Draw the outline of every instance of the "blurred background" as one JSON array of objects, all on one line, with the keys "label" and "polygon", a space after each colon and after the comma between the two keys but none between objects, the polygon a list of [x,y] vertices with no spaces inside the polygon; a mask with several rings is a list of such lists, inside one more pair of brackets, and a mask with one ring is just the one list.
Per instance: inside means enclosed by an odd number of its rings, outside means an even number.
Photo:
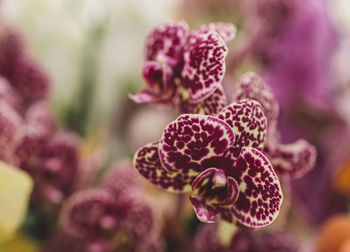
[{"label": "blurred background", "polygon": [[[0,251],[87,251],[91,252],[114,251],[324,251],[350,251],[350,228],[349,207],[350,185],[350,72],[348,68],[350,57],[350,1],[344,0],[161,0],[0,0],[0,128],[1,164],[6,175],[0,174],[0,238]],[[230,245],[225,247],[220,242],[223,236],[220,224],[201,224],[196,218],[186,197],[171,194],[155,188],[138,174],[128,173],[132,168],[132,158],[138,148],[159,138],[165,126],[178,116],[176,109],[148,104],[135,104],[127,95],[137,93],[145,84],[142,75],[144,60],[145,38],[152,28],[168,20],[185,20],[192,29],[211,22],[219,21],[233,23],[237,29],[236,38],[228,44],[229,51],[226,61],[226,72],[223,85],[229,99],[240,76],[247,71],[255,71],[265,79],[280,104],[279,126],[282,142],[287,143],[303,138],[316,146],[318,155],[315,168],[305,176],[283,184],[285,199],[280,215],[274,224],[258,232],[243,229],[228,239]],[[142,207],[142,214],[132,217],[139,225],[126,223],[128,235],[113,234],[113,250],[103,244],[109,235],[98,231],[90,232],[87,239],[65,233],[64,211],[75,211],[73,195],[87,191],[92,202],[97,201],[107,209],[109,198],[98,190],[104,186],[108,177],[115,179],[110,184],[120,184],[122,176],[138,178],[134,189],[129,189]],[[145,228],[153,231],[145,238],[136,232]],[[129,203],[127,196],[117,194],[123,207]],[[253,240],[257,241],[254,248],[248,246]],[[153,215],[144,217],[147,208]]]}]

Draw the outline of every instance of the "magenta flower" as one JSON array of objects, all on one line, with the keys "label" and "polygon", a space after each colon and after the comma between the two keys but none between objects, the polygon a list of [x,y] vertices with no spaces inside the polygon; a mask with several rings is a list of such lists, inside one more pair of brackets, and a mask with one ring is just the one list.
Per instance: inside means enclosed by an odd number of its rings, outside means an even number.
[{"label": "magenta flower", "polygon": [[136,182],[135,173],[130,162],[128,163],[124,162],[115,164],[112,169],[105,174],[100,185],[96,188],[83,190],[75,193],[67,200],[61,213],[61,225],[64,231],[71,236],[84,241],[90,249],[89,251],[95,251],[98,247],[100,251],[112,251],[116,250],[127,251],[161,251],[161,245],[159,237],[159,230],[153,211],[140,188],[140,184]]},{"label": "magenta flower", "polygon": [[278,178],[270,162],[261,151],[264,145],[266,134],[267,120],[259,103],[252,100],[242,100],[226,107],[215,117],[207,115],[196,115],[186,114],[180,116],[166,127],[160,140],[147,145],[138,150],[134,158],[134,166],[144,177],[157,186],[172,192],[191,192],[190,200],[198,218],[205,222],[212,222],[215,215],[219,215],[227,221],[232,222],[237,221],[245,226],[254,227],[260,227],[270,224],[277,217],[283,198],[282,192]]},{"label": "magenta flower", "polygon": [[191,251],[202,252],[212,252],[214,251],[229,252],[295,252],[302,251],[302,246],[300,242],[293,233],[287,232],[287,230],[272,229],[270,230],[265,229],[253,231],[246,229],[241,229],[234,233],[227,242],[227,244],[222,244],[221,238],[224,234],[220,230],[219,225],[215,224],[213,225],[204,225],[200,227],[194,239],[194,249]]},{"label": "magenta flower", "polygon": [[[117,203],[112,193],[107,190],[101,189],[90,189],[74,193],[65,204],[61,216],[61,223],[63,230],[74,237],[83,238],[89,240],[102,240],[111,239],[120,223],[121,217],[123,218],[125,214],[118,210]],[[118,214],[122,215],[119,218]]]},{"label": "magenta flower", "polygon": [[10,83],[13,86],[18,90],[24,102],[28,104],[47,97],[49,90],[49,81],[46,74],[36,61],[27,55],[25,48],[25,44],[22,37],[12,29],[6,28],[0,38],[0,74],[6,78]]},{"label": "magenta flower", "polygon": [[[274,91],[277,98],[283,108],[289,110],[293,107],[293,103],[302,101],[308,104],[312,101],[317,100],[327,104],[333,99],[331,90],[332,84],[330,71],[333,54],[337,45],[338,37],[337,31],[333,26],[327,0],[307,0],[303,1],[295,0],[260,0],[258,1],[252,1],[255,7],[249,9],[250,15],[247,15],[248,21],[251,21],[251,31],[258,29],[258,34],[253,43],[252,49],[257,59],[262,65],[262,71],[267,81]],[[255,9],[257,13],[250,13]]]},{"label": "magenta flower", "polygon": [[292,143],[287,144],[283,144],[280,142],[278,130],[276,126],[279,112],[279,105],[270,88],[261,77],[252,72],[243,75],[236,85],[235,87],[234,100],[249,99],[258,101],[261,105],[267,118],[268,123],[267,138],[265,144],[264,152],[269,158],[273,167],[280,178],[288,179],[293,178],[298,178],[303,176],[315,167],[316,159],[316,148],[305,140],[304,139],[300,139]]},{"label": "magenta flower", "polygon": [[[34,180],[35,184],[33,199],[47,205],[48,207],[60,205],[63,199],[71,193],[77,174],[78,164],[79,160],[78,153],[79,142],[77,136],[71,133],[62,131],[52,132],[51,128],[45,127],[52,124],[46,124],[47,120],[37,122],[27,121],[27,125],[22,125],[17,132],[13,144],[11,159],[16,166],[28,172]],[[42,119],[46,117],[36,117]]]},{"label": "magenta flower", "polygon": [[46,74],[42,68],[32,59],[27,56],[21,56],[16,60],[14,69],[13,70],[13,75],[9,77],[10,82],[19,90],[23,97],[26,102],[30,103],[46,98],[48,95],[50,86],[49,84],[49,80]]},{"label": "magenta flower", "polygon": [[112,167],[107,170],[103,177],[101,182],[101,186],[111,189],[115,193],[113,194],[118,195],[122,193],[122,191],[129,187],[137,188],[141,188],[141,183],[138,178],[136,173],[132,167],[132,163],[128,160],[124,160],[126,161],[120,161],[113,165],[112,166]]},{"label": "magenta flower", "polygon": [[16,134],[22,123],[22,119],[18,113],[5,101],[2,99],[0,99],[0,149],[1,147],[0,155],[0,159],[9,162],[11,159],[11,146],[12,146],[15,139]]},{"label": "magenta flower", "polygon": [[152,102],[157,103],[178,105],[181,112],[192,113],[215,114],[225,107],[227,102],[221,84],[223,78],[225,73],[225,60],[228,50],[225,43],[234,38],[236,30],[232,24],[222,23],[213,23],[202,26],[190,32],[188,26],[184,21],[174,22],[170,21],[156,27],[151,31],[146,40],[146,61],[143,68],[143,76],[147,84],[146,88],[135,95],[129,97],[138,103]]},{"label": "magenta flower", "polygon": [[56,131],[50,138],[46,144],[43,153],[41,157],[41,161],[37,175],[38,177],[38,184],[40,191],[47,199],[53,203],[58,204],[73,191],[73,187],[77,178],[77,174],[79,162],[79,138],[73,133],[62,131]]},{"label": "magenta flower", "polygon": [[49,106],[46,102],[41,101],[35,103],[30,106],[26,112],[25,117],[25,119],[28,124],[35,125],[38,127],[41,127],[48,131],[49,133],[53,133],[57,128],[57,123],[51,110]]},{"label": "magenta flower", "polygon": [[0,99],[6,102],[7,103],[18,112],[22,112],[23,108],[23,106],[22,101],[20,96],[16,91],[5,78],[0,75]]}]

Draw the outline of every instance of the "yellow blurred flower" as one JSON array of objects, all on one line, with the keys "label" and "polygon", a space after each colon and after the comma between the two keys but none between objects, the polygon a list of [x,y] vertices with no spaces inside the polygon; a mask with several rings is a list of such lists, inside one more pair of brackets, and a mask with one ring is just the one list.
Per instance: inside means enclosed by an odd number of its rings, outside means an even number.
[{"label": "yellow blurred flower", "polygon": [[13,235],[20,224],[26,212],[29,199],[33,186],[33,182],[29,175],[22,171],[5,163],[0,161],[0,244],[7,240]]},{"label": "yellow blurred flower", "polygon": [[40,248],[38,243],[30,239],[24,235],[19,232],[20,233],[15,234],[10,240],[2,244],[0,244],[0,252],[35,252],[40,251]]}]

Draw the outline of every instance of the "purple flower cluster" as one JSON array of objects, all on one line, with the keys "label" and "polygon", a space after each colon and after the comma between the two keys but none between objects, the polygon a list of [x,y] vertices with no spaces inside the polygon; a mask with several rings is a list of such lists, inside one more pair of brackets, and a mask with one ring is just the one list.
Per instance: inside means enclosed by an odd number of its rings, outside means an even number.
[{"label": "purple flower cluster", "polygon": [[237,221],[246,226],[255,227],[268,225],[277,217],[283,198],[279,180],[269,160],[261,151],[265,140],[267,121],[260,104],[252,100],[242,100],[226,107],[216,117],[205,115],[184,114],[166,127],[160,140],[144,146],[135,154],[134,165],[144,177],[154,184],[169,191],[176,192],[191,192],[190,200],[200,221],[212,222],[215,215],[219,215],[224,219],[231,222]]},{"label": "purple flower cluster", "polygon": [[33,196],[33,200],[40,201],[43,203],[56,206],[61,204],[63,199],[72,192],[79,164],[79,138],[74,134],[57,128],[56,123],[46,103],[42,102],[34,104],[27,110],[18,127],[12,140],[7,147],[10,151],[10,157],[8,161],[19,168],[28,172],[34,180],[35,186]]},{"label": "purple flower cluster", "polygon": [[115,251],[112,249],[120,249],[120,251],[161,251],[162,247],[159,235],[159,227],[154,213],[141,189],[141,185],[136,176],[131,163],[122,162],[115,165],[104,175],[100,184],[94,188],[82,190],[75,193],[65,202],[61,215],[61,226],[64,232],[73,237],[83,240],[86,244],[88,251]]},{"label": "purple flower cluster", "polygon": [[44,99],[47,97],[49,89],[49,81],[47,76],[35,60],[30,56],[28,54],[25,47],[24,42],[20,34],[13,30],[5,27],[0,36],[0,75],[6,78],[9,82],[17,91],[24,105],[25,106],[39,100]]},{"label": "purple flower cluster", "polygon": [[146,61],[143,68],[143,76],[148,86],[135,95],[129,96],[137,103],[153,102],[154,103],[169,104],[178,106],[181,112],[190,113],[215,114],[225,107],[227,102],[221,84],[223,78],[225,73],[225,59],[228,51],[226,43],[234,38],[236,31],[235,27],[231,24],[225,23],[211,23],[200,27],[190,32],[188,26],[184,21],[174,22],[169,21],[154,28],[149,34],[146,40]]},{"label": "purple flower cluster", "polygon": [[79,141],[76,135],[58,128],[57,123],[45,99],[49,88],[49,83],[45,74],[35,61],[28,56],[21,36],[12,29],[3,29],[0,38],[0,144],[1,148],[0,159],[28,172],[34,180],[35,186],[32,199],[52,209],[61,204],[63,199],[72,192],[79,164]]},{"label": "purple flower cluster", "polygon": [[[276,125],[280,107],[270,89],[259,76],[253,73],[248,73],[236,84],[233,104],[214,110],[190,110],[191,114],[183,114],[165,128],[160,140],[144,146],[137,151],[134,157],[134,166],[147,180],[160,187],[171,192],[191,193],[190,200],[198,218],[205,222],[213,222],[213,218],[218,215],[227,222],[236,222],[249,227],[259,227],[268,225],[276,219],[281,206],[283,197],[278,175],[282,178],[291,178],[300,177],[314,167],[316,156],[315,148],[304,140],[285,145],[280,142]],[[223,31],[229,26],[222,24],[211,24],[200,28],[192,32],[188,39],[180,39],[187,30],[183,23],[166,23],[153,30],[147,40],[147,58],[152,66],[162,69],[156,76],[154,71],[149,71],[147,62],[145,68],[147,69],[146,80],[156,80],[155,76],[162,78],[152,83],[163,84],[158,90],[158,95],[164,95],[168,85],[168,73],[172,73],[170,79],[174,77],[174,72],[160,67],[160,61],[169,66],[171,59],[182,57],[184,61],[181,70],[181,88],[187,91],[185,96],[194,102],[216,92],[210,87],[217,85],[222,79],[216,83],[211,77],[215,79],[220,71],[208,72],[205,63],[213,52],[196,53],[199,49],[196,36],[204,34],[219,34],[225,40],[225,35],[233,33]],[[132,98],[143,97],[145,93],[150,94],[150,90],[146,89]],[[172,89],[171,94],[178,92],[179,86],[169,85]],[[210,85],[198,73],[209,75]],[[206,43],[212,44],[210,36],[206,36]],[[212,58],[213,65],[219,62]],[[226,98],[224,94],[216,94],[220,96]],[[159,55],[164,60],[159,61]],[[221,51],[221,47],[214,50]],[[210,115],[193,114],[201,113]],[[149,72],[151,77],[147,78]],[[182,100],[181,106],[185,104]]]},{"label": "purple flower cluster", "polygon": [[250,26],[248,30],[254,30],[258,29],[256,38],[254,38],[252,49],[255,57],[262,65],[262,70],[266,79],[273,89],[277,97],[283,108],[288,108],[292,106],[296,100],[302,100],[309,104],[309,100],[316,100],[325,102],[331,98],[330,73],[330,66],[331,58],[337,43],[337,35],[329,16],[326,0],[262,0],[257,1],[252,1],[253,4],[249,6],[248,11],[247,20]]},{"label": "purple flower cluster", "polygon": [[233,99],[237,101],[244,99],[251,99],[260,103],[267,118],[267,136],[265,141],[264,152],[269,158],[274,169],[280,178],[287,179],[303,177],[304,175],[314,168],[316,161],[316,151],[315,147],[302,138],[292,143],[286,144],[282,144],[279,137],[279,132],[277,127],[277,123],[279,111],[279,105],[270,88],[261,77],[252,72],[244,74],[235,86]]},{"label": "purple flower cluster", "polygon": [[225,236],[220,231],[217,224],[213,225],[205,225],[199,228],[194,240],[194,250],[197,252],[211,252],[218,251],[227,252],[231,251],[240,252],[295,252],[301,251],[300,243],[294,235],[284,230],[268,230],[270,231],[262,230],[255,231],[244,229],[238,230],[226,243],[220,242],[221,236]]}]

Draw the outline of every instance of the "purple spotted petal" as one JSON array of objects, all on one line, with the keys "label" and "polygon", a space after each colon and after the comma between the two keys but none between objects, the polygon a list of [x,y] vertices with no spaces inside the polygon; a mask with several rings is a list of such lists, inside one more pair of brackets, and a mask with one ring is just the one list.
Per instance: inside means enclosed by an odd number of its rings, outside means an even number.
[{"label": "purple spotted petal", "polygon": [[314,168],[316,160],[316,150],[314,146],[304,140],[299,140],[295,142],[290,144],[280,144],[274,149],[270,151],[269,155],[272,165],[279,177],[286,179],[293,178],[298,178],[303,176],[307,173]]},{"label": "purple spotted petal", "polygon": [[189,198],[192,205],[195,211],[197,218],[201,221],[207,223],[214,223],[213,218],[218,214],[218,210],[213,207],[207,205],[194,197],[192,197],[190,196]]},{"label": "purple spotted petal", "polygon": [[12,146],[15,139],[22,124],[22,119],[20,115],[8,103],[3,100],[0,100],[0,159],[9,162],[11,158],[11,150],[10,146]]},{"label": "purple spotted petal", "polygon": [[86,239],[90,239],[106,238],[107,233],[110,239],[119,225],[119,221],[125,217],[118,212],[120,212],[117,208],[117,202],[112,194],[108,191],[104,189],[87,189],[89,190],[80,191],[75,193],[66,201],[61,214],[61,225],[64,231],[72,236]]},{"label": "purple spotted petal", "polygon": [[269,124],[274,121],[276,121],[279,113],[279,105],[276,99],[273,94],[271,89],[260,76],[253,72],[249,72],[242,76],[237,84],[236,84],[234,96],[234,100],[238,101],[244,99],[250,99],[258,101],[262,107]]},{"label": "purple spotted petal", "polygon": [[115,195],[121,194],[124,190],[129,189],[137,189],[142,188],[141,183],[137,174],[137,170],[133,169],[133,165],[131,161],[127,160],[123,161],[120,161],[112,165],[104,174],[101,180],[100,185],[108,188],[112,190]]},{"label": "purple spotted petal", "polygon": [[143,176],[149,181],[157,186],[169,191],[174,192],[187,192],[192,191],[191,184],[194,179],[196,174],[192,175],[186,173],[182,173],[181,170],[174,172],[169,172],[163,168],[159,158],[158,152],[158,148],[159,142],[158,141],[151,143],[144,146],[137,151],[134,157],[134,166],[140,173]]},{"label": "purple spotted petal", "polygon": [[168,125],[163,132],[159,146],[159,153],[162,164],[169,171],[180,171],[185,174],[189,175],[196,174],[204,170],[201,164],[202,161],[211,157],[220,156],[229,147],[234,143],[234,135],[232,130],[228,124],[218,118],[210,116],[185,114],[185,115],[180,116],[173,122]]},{"label": "purple spotted petal", "polygon": [[233,204],[237,200],[239,192],[237,181],[231,177],[226,177],[224,170],[215,168],[209,168],[202,172],[192,183],[192,187],[195,197],[205,203],[206,205],[215,207],[216,206],[228,206]]},{"label": "purple spotted petal", "polygon": [[184,88],[189,92],[189,99],[193,102],[197,102],[206,98],[216,90],[224,77],[225,69],[225,60],[228,50],[224,41],[216,32],[211,31],[205,32],[196,31],[191,33],[188,42],[184,48],[184,66],[182,71],[183,83]]},{"label": "purple spotted petal", "polygon": [[187,40],[189,33],[189,28],[187,24],[183,21],[173,22],[175,21],[168,21],[154,28],[149,34],[146,39],[146,60],[157,60],[158,55],[164,55],[174,59],[178,59]]},{"label": "purple spotted petal", "polygon": [[218,33],[226,43],[234,39],[235,36],[237,31],[236,27],[233,24],[229,23],[217,22],[215,23],[211,23],[204,25],[201,26],[197,29],[195,30],[204,31],[214,31]]},{"label": "purple spotted petal", "polygon": [[262,148],[265,142],[267,125],[267,120],[263,112],[261,105],[257,102],[253,100],[240,100],[240,101],[233,103],[225,108],[218,114],[218,118],[225,121],[227,123],[233,128],[235,136],[235,142],[234,146],[237,147],[249,146],[257,148]]},{"label": "purple spotted petal", "polygon": [[221,83],[216,90],[207,98],[197,103],[192,103],[191,101],[187,100],[182,101],[180,106],[181,113],[200,114],[211,115],[215,115],[221,111],[226,105],[227,107],[227,99],[222,86]]},{"label": "purple spotted petal", "polygon": [[242,224],[249,227],[258,227],[265,226],[271,223],[275,220],[279,213],[283,198],[281,187],[278,178],[269,161],[261,152],[254,148],[250,147],[243,147],[237,162],[237,168],[232,176],[237,180],[240,191],[238,199],[231,209],[236,220]]}]

